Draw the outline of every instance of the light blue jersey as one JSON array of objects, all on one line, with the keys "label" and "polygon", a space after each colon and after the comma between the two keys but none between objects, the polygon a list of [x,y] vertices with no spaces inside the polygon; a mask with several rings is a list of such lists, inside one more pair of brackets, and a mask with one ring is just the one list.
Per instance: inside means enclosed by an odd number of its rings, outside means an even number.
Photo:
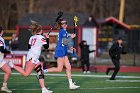
[{"label": "light blue jersey", "polygon": [[67,46],[63,44],[63,38],[68,38],[68,34],[66,30],[62,29],[60,29],[58,36],[58,41],[55,51],[55,58],[66,56],[67,52]]}]

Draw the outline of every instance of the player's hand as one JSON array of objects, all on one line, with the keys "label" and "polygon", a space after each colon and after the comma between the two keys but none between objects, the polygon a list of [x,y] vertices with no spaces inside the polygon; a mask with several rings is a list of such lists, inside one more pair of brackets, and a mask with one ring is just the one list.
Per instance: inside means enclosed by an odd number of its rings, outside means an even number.
[{"label": "player's hand", "polygon": [[76,36],[77,35],[73,33],[72,35],[71,33],[71,38],[75,38]]},{"label": "player's hand", "polygon": [[70,50],[74,51],[75,52],[76,52],[76,48],[70,47]]},{"label": "player's hand", "polygon": [[49,35],[47,33],[43,33],[43,35],[45,38],[49,38]]}]

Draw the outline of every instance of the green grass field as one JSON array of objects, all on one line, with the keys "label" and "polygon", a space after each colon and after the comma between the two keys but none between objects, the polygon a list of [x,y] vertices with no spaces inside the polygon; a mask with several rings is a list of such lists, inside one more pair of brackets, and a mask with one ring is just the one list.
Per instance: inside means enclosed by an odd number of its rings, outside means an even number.
[{"label": "green grass field", "polygon": [[[76,83],[81,86],[79,89],[75,90],[69,90],[68,87],[68,83],[64,72],[60,73],[50,73],[45,75],[45,85],[55,92],[56,93],[140,93],[140,73],[119,73],[117,79],[115,80],[108,80],[108,79],[110,75],[105,75],[105,73],[96,73],[92,72],[91,74],[84,74],[80,72],[73,72],[73,79],[76,80]],[[13,71],[13,73],[10,78],[9,81],[9,90],[10,88],[13,92],[14,93],[41,93],[40,87],[34,73],[28,77],[24,77],[19,74],[16,73],[18,72]],[[0,72],[0,85],[2,85],[3,78],[3,74],[1,70]],[[0,93],[4,93],[5,92],[0,92]]]}]

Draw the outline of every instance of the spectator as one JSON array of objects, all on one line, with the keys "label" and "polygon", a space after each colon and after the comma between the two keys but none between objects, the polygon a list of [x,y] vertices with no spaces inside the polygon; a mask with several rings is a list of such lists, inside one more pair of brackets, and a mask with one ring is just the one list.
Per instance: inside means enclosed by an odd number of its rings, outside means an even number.
[{"label": "spectator", "polygon": [[16,34],[14,34],[13,33],[12,38],[9,42],[9,46],[10,50],[14,51],[12,50],[18,50],[18,38]]},{"label": "spectator", "polygon": [[[89,45],[86,44],[88,43],[84,40],[82,41],[81,42],[79,45],[81,49],[81,59],[80,57],[82,67],[83,73],[90,73],[90,66],[89,57],[89,53],[96,51],[94,50],[90,51],[89,49]],[[85,64],[86,66],[87,69],[85,69]]]},{"label": "spectator", "polygon": [[120,69],[120,58],[121,58],[120,54],[123,53],[121,54],[126,54],[126,50],[125,52],[124,49],[123,42],[121,37],[119,37],[117,41],[118,42],[113,43],[113,44],[109,50],[109,54],[113,63],[115,67],[107,68],[106,72],[107,76],[111,69],[112,70],[114,71],[111,77],[110,76],[110,80],[115,80],[115,78]]}]

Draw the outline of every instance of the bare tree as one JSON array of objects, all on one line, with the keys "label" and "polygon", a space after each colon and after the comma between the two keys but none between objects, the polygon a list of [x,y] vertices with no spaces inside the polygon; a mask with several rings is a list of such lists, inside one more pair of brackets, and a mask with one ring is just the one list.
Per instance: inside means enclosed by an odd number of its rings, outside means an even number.
[{"label": "bare tree", "polygon": [[29,13],[33,13],[34,4],[34,0],[29,0]]},{"label": "bare tree", "polygon": [[10,15],[11,4],[12,5],[14,1],[10,0],[0,0],[0,13],[1,17],[0,15],[1,21],[1,23],[0,24],[4,26],[6,27],[4,28],[8,28],[8,24]]}]

